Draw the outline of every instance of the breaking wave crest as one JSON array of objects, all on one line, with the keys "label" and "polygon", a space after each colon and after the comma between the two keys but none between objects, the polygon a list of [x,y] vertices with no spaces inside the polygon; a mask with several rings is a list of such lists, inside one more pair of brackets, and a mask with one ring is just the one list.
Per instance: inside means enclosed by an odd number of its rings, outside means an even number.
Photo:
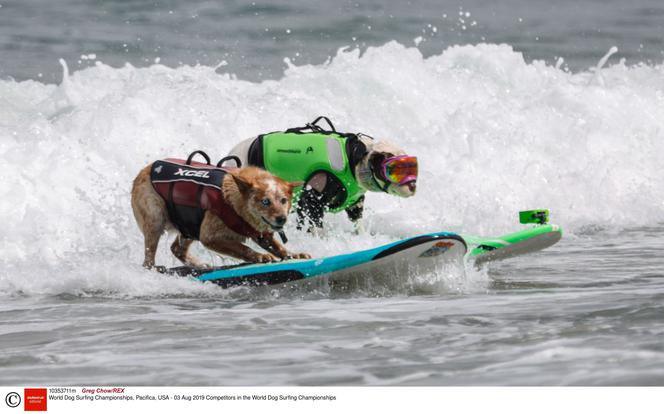
[{"label": "breaking wave crest", "polygon": [[[50,294],[100,290],[135,295],[170,294],[185,290],[194,294],[210,288],[184,280],[159,279],[140,269],[142,238],[134,222],[129,203],[130,183],[139,169],[156,158],[184,155],[201,148],[218,159],[240,140],[259,133],[298,126],[324,113],[341,129],[389,139],[420,158],[421,172],[417,196],[402,200],[375,193],[368,197],[364,235],[348,237],[351,228],[343,216],[328,217],[328,234],[322,239],[290,232],[292,249],[306,249],[318,256],[365,248],[421,232],[446,230],[489,235],[515,230],[517,210],[549,207],[552,219],[573,234],[593,226],[629,227],[664,221],[664,175],[661,168],[664,151],[664,66],[611,64],[575,74],[537,61],[529,64],[508,45],[455,46],[425,60],[418,50],[393,42],[361,52],[344,49],[323,66],[289,66],[280,80],[252,83],[204,66],[171,68],[164,66],[114,68],[103,64],[69,74],[65,66],[61,85],[0,80],[0,155],[5,173],[0,186],[0,214],[5,218],[0,247],[4,269],[0,277],[0,292]],[[163,240],[158,257],[162,263],[172,263]],[[213,257],[198,247],[199,255]]]}]

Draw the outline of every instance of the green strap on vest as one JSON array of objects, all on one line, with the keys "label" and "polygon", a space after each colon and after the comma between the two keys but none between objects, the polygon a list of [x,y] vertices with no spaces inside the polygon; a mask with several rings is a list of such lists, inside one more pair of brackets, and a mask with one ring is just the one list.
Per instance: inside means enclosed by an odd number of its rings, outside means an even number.
[{"label": "green strap on vest", "polygon": [[[334,132],[273,132],[262,136],[264,166],[267,171],[287,181],[306,181],[314,174],[320,171],[325,171],[337,177],[346,190],[346,197],[340,206],[328,209],[332,212],[339,212],[355,204],[365,192],[358,184],[351,169],[345,148],[346,137]],[[296,203],[303,187],[298,187],[293,194]]]}]

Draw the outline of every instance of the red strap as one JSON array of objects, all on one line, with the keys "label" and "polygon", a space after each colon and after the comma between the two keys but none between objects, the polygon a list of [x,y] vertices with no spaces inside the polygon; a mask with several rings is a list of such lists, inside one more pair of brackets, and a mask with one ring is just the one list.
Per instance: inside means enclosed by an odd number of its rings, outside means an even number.
[{"label": "red strap", "polygon": [[257,242],[260,239],[272,239],[273,234],[269,232],[261,233],[254,228],[241,217],[235,211],[225,200],[222,193],[218,200],[215,213],[219,216],[226,226],[235,232],[246,237],[248,237]]}]

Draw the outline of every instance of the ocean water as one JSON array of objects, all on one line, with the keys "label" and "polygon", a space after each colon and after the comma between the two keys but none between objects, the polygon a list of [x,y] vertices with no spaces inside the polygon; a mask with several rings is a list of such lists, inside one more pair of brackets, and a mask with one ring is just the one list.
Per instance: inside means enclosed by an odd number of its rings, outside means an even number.
[{"label": "ocean water", "polygon": [[[376,2],[320,3],[166,2],[0,1],[0,155],[5,173],[0,184],[0,216],[4,217],[0,241],[0,384],[262,385],[664,385],[664,377],[664,78],[662,26],[664,7],[658,2],[521,2]],[[328,216],[325,235],[313,236],[288,229],[291,248],[322,256],[366,248],[424,232],[444,230],[491,236],[520,229],[516,213],[523,209],[550,208],[552,221],[564,227],[564,239],[545,251],[476,269],[466,263],[450,272],[430,274],[387,292],[363,288],[337,295],[327,285],[224,289],[183,278],[169,277],[142,269],[142,240],[128,204],[131,181],[140,168],[155,159],[203,149],[218,159],[239,140],[264,132],[300,125],[324,113],[340,128],[394,141],[421,159],[418,195],[405,200],[372,193],[368,198],[364,233],[356,236],[343,216]],[[164,237],[156,260],[175,266]],[[196,246],[197,255],[214,264],[229,263]]]},{"label": "ocean water", "polygon": [[622,1],[618,0],[502,0],[498,2],[486,0],[421,0],[413,1],[345,0],[332,2],[319,0],[242,1],[228,0],[221,2],[206,0],[103,0],[1,0],[0,6],[0,76],[10,76],[18,80],[37,79],[51,83],[61,81],[61,72],[57,60],[64,57],[73,69],[91,66],[98,60],[116,67],[127,63],[142,67],[158,62],[172,67],[184,64],[212,66],[223,65],[220,73],[234,73],[240,78],[254,81],[282,78],[286,58],[298,65],[323,63],[343,47],[365,49],[394,40],[404,45],[417,47],[426,57],[436,55],[453,45],[485,43],[510,45],[522,53],[529,62],[535,59],[554,64],[559,57],[565,59],[562,66],[575,70],[589,69],[613,45],[620,49],[616,59],[625,58],[629,64],[658,64],[664,59],[664,4],[657,0]]}]

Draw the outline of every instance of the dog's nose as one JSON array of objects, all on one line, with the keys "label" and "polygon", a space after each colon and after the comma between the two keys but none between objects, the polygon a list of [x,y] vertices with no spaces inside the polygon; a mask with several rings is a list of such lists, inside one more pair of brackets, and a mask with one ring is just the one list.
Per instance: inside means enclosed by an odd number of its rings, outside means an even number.
[{"label": "dog's nose", "polygon": [[415,192],[416,188],[416,182],[414,181],[412,181],[408,183],[408,187],[411,192]]},{"label": "dog's nose", "polygon": [[285,216],[279,216],[275,218],[275,222],[279,225],[284,225],[287,219]]}]

